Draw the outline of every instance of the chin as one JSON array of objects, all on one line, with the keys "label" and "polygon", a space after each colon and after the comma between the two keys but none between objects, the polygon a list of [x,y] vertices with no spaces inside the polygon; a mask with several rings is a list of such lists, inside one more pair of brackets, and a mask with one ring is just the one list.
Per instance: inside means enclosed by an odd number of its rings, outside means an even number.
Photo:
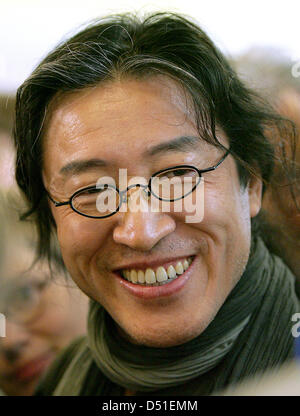
[{"label": "chin", "polygon": [[130,343],[131,341],[134,345],[135,344],[148,347],[159,348],[166,348],[184,344],[194,338],[199,334],[191,336],[187,336],[183,337],[181,333],[180,335],[175,335],[165,336],[165,335],[162,337],[158,336],[150,338],[149,336],[141,336],[134,338],[130,338]]},{"label": "chin", "polygon": [[163,328],[158,329],[152,328],[146,332],[145,331],[129,330],[125,332],[123,329],[119,328],[120,334],[126,339],[133,344],[138,345],[149,347],[158,348],[166,348],[181,345],[195,338],[203,332],[208,325],[201,325],[200,330],[198,324],[196,328],[191,328],[187,331],[187,327],[181,329],[177,327],[175,331],[171,331],[167,329]]}]

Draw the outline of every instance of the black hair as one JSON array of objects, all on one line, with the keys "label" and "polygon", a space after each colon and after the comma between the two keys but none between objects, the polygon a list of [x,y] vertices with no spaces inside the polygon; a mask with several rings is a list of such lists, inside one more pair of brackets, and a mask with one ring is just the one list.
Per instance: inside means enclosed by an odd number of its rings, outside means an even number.
[{"label": "black hair", "polygon": [[235,159],[237,164],[241,186],[246,186],[250,175],[259,175],[262,179],[265,187],[271,176],[275,158],[274,145],[271,139],[273,131],[294,140],[296,136],[294,125],[279,115],[265,102],[242,83],[226,59],[200,27],[189,18],[173,13],[155,13],[143,18],[128,13],[119,15],[113,15],[95,20],[72,37],[55,48],[38,66],[17,91],[14,136],[17,149],[16,178],[19,186],[28,200],[29,208],[23,217],[34,216],[37,224],[39,236],[39,256],[49,256],[50,236],[55,226],[42,180],[42,141],[45,121],[50,104],[55,96],[80,90],[122,77],[141,79],[157,75],[167,76],[181,85],[193,103],[198,130],[201,138],[214,145],[223,148],[216,136],[216,126],[220,126],[230,140],[230,152]]}]

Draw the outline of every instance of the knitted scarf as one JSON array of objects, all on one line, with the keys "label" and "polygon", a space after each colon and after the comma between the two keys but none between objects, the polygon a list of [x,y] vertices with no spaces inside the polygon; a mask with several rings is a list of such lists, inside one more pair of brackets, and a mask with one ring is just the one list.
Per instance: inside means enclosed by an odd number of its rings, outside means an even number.
[{"label": "knitted scarf", "polygon": [[100,304],[91,299],[88,320],[88,335],[79,341],[71,358],[69,353],[67,368],[54,389],[53,395],[84,395],[107,394],[107,384],[114,385],[143,393],[169,392],[186,383],[193,386],[188,394],[210,394],[217,390],[238,382],[245,377],[278,365],[292,355],[293,341],[291,334],[291,315],[300,310],[299,302],[294,293],[294,277],[279,258],[270,254],[260,238],[252,242],[251,252],[247,266],[239,281],[229,295],[213,320],[203,333],[194,339],[182,345],[166,348],[154,348],[130,344],[120,335],[113,320]]}]

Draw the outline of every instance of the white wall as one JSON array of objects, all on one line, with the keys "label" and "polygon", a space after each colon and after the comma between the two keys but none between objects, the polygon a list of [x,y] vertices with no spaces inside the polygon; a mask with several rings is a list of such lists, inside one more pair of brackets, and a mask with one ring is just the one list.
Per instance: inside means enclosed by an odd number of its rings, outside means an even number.
[{"label": "white wall", "polygon": [[300,0],[286,0],[282,1],[270,0],[161,0],[154,1],[134,0],[53,0],[48,2],[44,0],[0,0],[0,92],[13,92],[29,74],[42,57],[69,32],[82,23],[92,18],[112,12],[133,11],[143,12],[157,10],[167,10],[185,13],[197,19],[201,25],[224,52],[232,56],[255,46],[269,46],[275,49],[279,48],[285,53],[292,64],[300,60],[300,26],[299,22],[300,8]]}]

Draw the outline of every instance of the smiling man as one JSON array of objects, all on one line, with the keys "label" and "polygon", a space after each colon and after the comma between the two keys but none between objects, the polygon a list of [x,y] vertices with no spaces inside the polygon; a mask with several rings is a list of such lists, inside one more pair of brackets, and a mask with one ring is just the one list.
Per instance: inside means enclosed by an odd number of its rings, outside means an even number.
[{"label": "smiling man", "polygon": [[[260,210],[262,192],[270,177],[273,164],[273,147],[264,134],[265,127],[279,129],[288,122],[274,114],[243,86],[222,55],[198,26],[178,15],[159,13],[143,20],[130,15],[112,16],[102,19],[86,28],[48,55],[18,91],[15,136],[18,151],[17,180],[31,207],[26,215],[34,215],[40,232],[40,256],[49,256],[49,243],[52,230],[57,234],[66,267],[79,288],[91,298],[87,337],[72,344],[54,365],[37,394],[72,395],[149,394],[209,394],[267,368],[278,366],[293,355],[292,315],[300,309],[294,290],[294,277],[280,259],[269,253],[258,234],[254,219]],[[188,216],[200,206],[202,213],[197,221],[188,221]],[[125,171],[130,184],[120,179],[120,173]],[[173,182],[167,190],[166,181]],[[290,140],[295,139],[290,128]]]}]

